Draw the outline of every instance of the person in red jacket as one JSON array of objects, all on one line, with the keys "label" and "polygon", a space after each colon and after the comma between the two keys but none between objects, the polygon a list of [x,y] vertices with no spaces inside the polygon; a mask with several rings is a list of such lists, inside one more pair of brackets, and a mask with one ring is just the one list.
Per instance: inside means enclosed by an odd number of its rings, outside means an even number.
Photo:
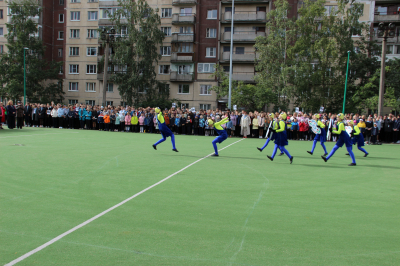
[{"label": "person in red jacket", "polygon": [[307,124],[306,124],[304,119],[302,119],[299,124],[300,138],[298,139],[303,140],[305,139],[305,134],[306,130],[309,130],[306,127]]},{"label": "person in red jacket", "polygon": [[4,109],[3,104],[4,103],[0,102],[0,129],[3,129],[2,125],[5,123],[5,107]]}]

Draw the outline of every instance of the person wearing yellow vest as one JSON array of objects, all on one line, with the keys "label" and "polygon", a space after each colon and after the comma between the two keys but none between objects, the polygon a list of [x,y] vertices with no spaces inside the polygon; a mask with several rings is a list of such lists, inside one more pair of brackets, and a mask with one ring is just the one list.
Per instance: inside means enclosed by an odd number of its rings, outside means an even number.
[{"label": "person wearing yellow vest", "polygon": [[[274,141],[276,139],[277,133],[275,132],[278,126],[278,122],[274,120],[275,115],[273,114],[275,113],[272,113],[269,115],[271,120],[270,124],[270,128],[269,129],[272,133],[271,132],[270,137],[268,137],[265,143],[262,148],[258,148],[257,146],[257,149],[261,152],[265,149],[271,140]],[[281,151],[280,156],[284,154],[282,150]]]},{"label": "person wearing yellow vest", "polygon": [[284,146],[288,145],[287,136],[287,128],[285,121],[287,117],[286,113],[281,113],[279,116],[279,121],[278,126],[274,133],[277,133],[277,135],[274,142],[275,144],[272,156],[267,156],[272,162],[276,154],[278,148],[282,151],[288,156],[290,160],[290,164],[292,164],[293,160],[293,156],[291,156]]},{"label": "person wearing yellow vest", "polygon": [[155,150],[157,150],[157,145],[165,141],[167,137],[171,137],[171,140],[173,148],[172,150],[176,152],[178,152],[178,151],[175,146],[175,138],[173,133],[172,132],[165,123],[165,121],[162,113],[159,107],[155,108],[155,111],[157,115],[157,118],[159,129],[161,133],[162,137],[159,141],[152,145]]},{"label": "person wearing yellow vest", "polygon": [[356,163],[354,154],[352,150],[352,142],[348,133],[346,132],[345,127],[343,121],[344,117],[345,116],[341,113],[337,115],[338,122],[337,126],[337,130],[333,130],[332,133],[335,134],[339,135],[339,138],[335,145],[327,157],[323,156],[321,156],[324,161],[327,162],[333,155],[337,150],[345,144],[348,152],[352,160],[352,163],[348,165],[351,166],[356,166]]},{"label": "person wearing yellow vest", "polygon": [[219,156],[217,147],[216,143],[221,143],[228,138],[227,132],[225,130],[221,125],[226,123],[229,121],[228,117],[225,117],[225,118],[218,122],[216,122],[214,123],[212,119],[209,119],[208,122],[209,127],[214,127],[214,128],[217,132],[218,135],[212,142],[214,149],[215,153],[212,155],[210,156]]},{"label": "person wearing yellow vest", "polygon": [[324,143],[326,142],[326,136],[327,136],[325,128],[325,124],[321,122],[319,113],[314,115],[314,116],[317,121],[317,127],[321,129],[321,133],[316,135],[313,142],[312,150],[307,152],[312,155],[315,149],[316,145],[317,142],[320,141],[322,147],[323,147],[325,154],[324,152],[324,156],[327,156],[328,154]]},{"label": "person wearing yellow vest", "polygon": [[[353,128],[352,136],[353,134],[352,141],[353,145],[357,144],[357,148],[365,154],[364,157],[366,157],[370,154],[361,146],[364,146],[364,138],[362,133],[357,125],[354,125],[354,121],[350,120],[348,122]],[[348,152],[346,155],[350,155]]]}]

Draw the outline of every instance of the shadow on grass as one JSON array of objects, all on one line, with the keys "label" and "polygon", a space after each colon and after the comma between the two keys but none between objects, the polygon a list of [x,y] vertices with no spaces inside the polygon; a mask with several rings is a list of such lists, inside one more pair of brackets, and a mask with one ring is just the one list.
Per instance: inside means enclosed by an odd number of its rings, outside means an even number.
[{"label": "shadow on grass", "polygon": [[400,167],[396,166],[391,166],[387,165],[381,166],[383,165],[373,165],[367,164],[369,165],[363,165],[363,167],[376,168],[383,168],[396,169],[400,169]]}]

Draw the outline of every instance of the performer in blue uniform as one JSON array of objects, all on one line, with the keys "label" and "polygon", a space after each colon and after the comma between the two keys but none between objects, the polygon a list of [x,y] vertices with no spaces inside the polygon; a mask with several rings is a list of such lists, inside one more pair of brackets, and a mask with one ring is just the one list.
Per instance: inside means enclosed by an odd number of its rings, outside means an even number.
[{"label": "performer in blue uniform", "polygon": [[277,135],[274,142],[275,144],[272,156],[267,156],[272,162],[276,154],[278,148],[282,151],[288,156],[290,160],[290,164],[292,164],[293,160],[293,156],[291,156],[284,146],[288,145],[287,137],[287,133],[286,130],[287,130],[285,121],[287,116],[286,117],[286,113],[281,113],[279,117],[279,120],[278,127],[275,132],[277,133]]},{"label": "performer in blue uniform", "polygon": [[339,138],[335,145],[327,157],[323,156],[321,156],[324,161],[327,162],[333,155],[337,150],[345,144],[348,152],[352,160],[352,163],[348,165],[351,166],[356,166],[356,163],[354,154],[352,150],[352,142],[348,133],[346,132],[345,127],[343,122],[344,116],[341,112],[337,117],[338,121],[337,128],[337,130],[333,130],[332,133],[335,134],[339,135]]},{"label": "performer in blue uniform", "polygon": [[328,154],[324,143],[326,142],[326,138],[327,134],[325,128],[325,124],[320,120],[320,116],[319,114],[315,114],[314,116],[317,121],[317,127],[321,129],[321,133],[316,135],[313,142],[312,150],[307,152],[312,155],[315,149],[317,142],[320,141],[322,148],[323,146],[324,152],[325,152],[323,156],[327,156]]},{"label": "performer in blue uniform", "polygon": [[[277,133],[275,132],[277,128],[278,124],[274,119],[274,114],[272,113],[269,115],[272,120],[271,126],[270,126],[269,130],[273,131],[272,132],[270,136],[271,137],[268,137],[263,147],[261,148],[256,147],[261,152],[265,149],[271,140],[275,140]],[[281,153],[278,155],[280,156],[284,154],[282,150],[281,149]]]},{"label": "performer in blue uniform", "polygon": [[[358,126],[353,124],[355,123],[351,120],[350,119],[348,123],[353,127],[352,136],[352,141],[353,145],[357,144],[357,148],[361,151],[364,152],[364,157],[366,157],[370,154],[363,148],[361,148],[365,145],[364,142],[364,138],[362,133],[358,127]],[[350,155],[348,152],[346,155]]]},{"label": "performer in blue uniform", "polygon": [[214,127],[217,132],[218,135],[212,142],[214,149],[215,153],[211,156],[219,156],[217,147],[216,143],[221,143],[228,138],[227,132],[221,127],[221,125],[226,123],[229,121],[228,117],[225,117],[225,118],[218,122],[214,123],[213,120],[209,119],[208,122],[209,127]]},{"label": "performer in blue uniform", "polygon": [[157,113],[157,118],[159,130],[161,133],[162,137],[159,141],[152,145],[155,150],[157,150],[156,146],[161,143],[165,141],[167,137],[171,137],[171,140],[173,148],[172,150],[176,152],[178,152],[178,151],[175,146],[175,138],[173,133],[172,132],[165,123],[163,115],[160,109],[159,108],[155,108],[155,112]]}]

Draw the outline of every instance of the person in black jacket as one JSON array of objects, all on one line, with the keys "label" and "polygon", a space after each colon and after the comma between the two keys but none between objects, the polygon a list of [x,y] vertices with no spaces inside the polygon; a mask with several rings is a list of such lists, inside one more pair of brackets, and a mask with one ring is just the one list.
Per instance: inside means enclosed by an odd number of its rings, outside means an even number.
[{"label": "person in black jacket", "polygon": [[32,111],[32,107],[31,107],[29,102],[27,102],[25,107],[24,108],[25,125],[31,127],[32,125],[32,116],[31,118]]},{"label": "person in black jacket", "polygon": [[68,114],[69,124],[69,129],[73,129],[74,127],[74,120],[76,117],[76,113],[73,107],[70,107]]},{"label": "person in black jacket", "polygon": [[186,114],[183,114],[181,118],[180,119],[181,129],[181,133],[182,135],[186,135]]},{"label": "person in black jacket", "polygon": [[10,100],[9,102],[8,100],[8,104],[6,108],[7,112],[7,125],[9,129],[14,129],[15,127],[15,125],[16,109],[13,104],[13,103],[14,102]]},{"label": "person in black jacket", "polygon": [[46,113],[46,109],[43,105],[42,103],[39,108],[38,106],[39,112],[38,110],[39,126],[42,127],[43,127],[43,125]]},{"label": "person in black jacket", "polygon": [[400,125],[400,121],[398,117],[397,120],[394,116],[392,120],[393,122],[393,142],[395,143],[399,143],[399,135]]},{"label": "person in black jacket", "polygon": [[364,134],[366,138],[367,143],[370,144],[371,144],[371,131],[373,127],[373,124],[372,117],[368,117],[368,118],[366,122],[365,134]]},{"label": "person in black jacket", "polygon": [[391,143],[392,141],[393,123],[392,119],[392,115],[388,115],[390,116],[384,120],[384,124],[385,140],[387,143]]}]

